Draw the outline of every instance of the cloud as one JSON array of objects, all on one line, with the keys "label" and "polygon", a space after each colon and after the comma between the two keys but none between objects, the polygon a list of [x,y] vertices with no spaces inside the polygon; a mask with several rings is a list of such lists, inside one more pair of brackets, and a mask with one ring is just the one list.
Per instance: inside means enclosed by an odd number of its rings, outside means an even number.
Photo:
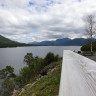
[{"label": "cloud", "polygon": [[50,40],[54,40],[58,38],[70,37],[71,38],[84,37],[84,33],[85,19],[88,14],[94,13],[95,15],[96,11],[96,5],[95,0],[0,0],[0,34],[14,40],[21,42],[30,42],[37,41]]}]

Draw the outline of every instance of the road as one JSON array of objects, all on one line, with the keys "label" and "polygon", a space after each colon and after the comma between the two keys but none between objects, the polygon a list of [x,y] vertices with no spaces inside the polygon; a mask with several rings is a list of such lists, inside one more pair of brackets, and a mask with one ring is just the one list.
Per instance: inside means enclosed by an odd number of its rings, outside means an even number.
[{"label": "road", "polygon": [[66,50],[65,52],[64,50],[63,61],[62,68],[61,77],[60,88],[59,92],[59,96],[96,96],[96,62],[93,61],[89,59],[78,54],[71,51]]},{"label": "road", "polygon": [[84,56],[86,57],[95,61],[96,61],[96,54],[92,55],[94,56]]}]

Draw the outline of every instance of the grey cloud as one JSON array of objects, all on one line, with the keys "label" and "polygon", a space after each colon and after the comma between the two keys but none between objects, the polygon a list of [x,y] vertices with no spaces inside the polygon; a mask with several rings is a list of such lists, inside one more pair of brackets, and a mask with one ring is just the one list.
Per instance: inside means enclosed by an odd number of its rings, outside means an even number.
[{"label": "grey cloud", "polygon": [[[59,4],[55,3],[47,7],[46,11],[38,4],[45,4],[46,7],[46,3],[45,0],[31,0],[35,2],[36,2],[37,5],[33,6],[28,6],[28,4],[29,0],[19,0],[19,3],[15,0],[12,2],[9,1],[11,0],[6,0],[6,3],[5,0],[0,0],[1,2],[8,6],[4,7],[5,8],[0,7],[0,34],[6,36],[11,39],[14,40],[22,42],[26,42],[39,41],[48,40],[67,37],[75,38],[78,37],[82,37],[84,34],[85,21],[84,16],[85,16],[92,11],[93,12],[95,13],[96,11],[96,5],[95,0],[85,0],[81,2],[77,2],[76,0],[67,0],[68,1],[62,0],[60,1],[61,3]],[[35,7],[37,6],[41,10],[43,10],[39,12]],[[56,0],[57,3],[59,0]],[[74,3],[72,2],[74,1]],[[15,4],[16,2],[16,6]],[[86,7],[85,5],[86,3]]]}]

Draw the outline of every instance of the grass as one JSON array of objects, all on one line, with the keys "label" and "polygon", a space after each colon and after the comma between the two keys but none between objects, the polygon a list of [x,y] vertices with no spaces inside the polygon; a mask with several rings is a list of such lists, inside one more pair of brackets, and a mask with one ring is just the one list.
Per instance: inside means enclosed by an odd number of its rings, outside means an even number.
[{"label": "grass", "polygon": [[57,96],[59,91],[60,80],[61,70],[61,63],[60,61],[60,65],[56,66],[56,68],[51,72],[47,75],[41,79],[41,80],[34,84],[34,86],[33,86],[29,89],[25,91],[25,92],[20,95],[21,96]]}]

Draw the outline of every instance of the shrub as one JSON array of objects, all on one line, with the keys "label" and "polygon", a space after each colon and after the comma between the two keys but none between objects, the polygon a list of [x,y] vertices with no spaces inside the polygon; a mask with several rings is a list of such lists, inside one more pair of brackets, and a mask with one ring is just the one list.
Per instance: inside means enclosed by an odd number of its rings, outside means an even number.
[{"label": "shrub", "polygon": [[17,86],[16,85],[17,88],[22,87],[22,86],[24,83],[24,82],[21,75],[17,75],[15,79],[15,82]]},{"label": "shrub", "polygon": [[39,58],[37,62],[36,64],[35,62],[35,69],[34,67],[35,71],[35,74],[37,74],[45,67],[44,60],[45,59]]},{"label": "shrub", "polygon": [[54,56],[54,60],[55,62],[59,60],[59,55],[55,55],[57,56]]},{"label": "shrub", "polygon": [[25,83],[26,83],[30,80],[31,72],[29,66],[26,66],[20,70],[20,75],[22,78],[24,82]]},{"label": "shrub", "polygon": [[28,83],[29,79],[30,81],[31,76],[31,72],[29,66],[26,66],[24,67],[20,70],[19,75],[17,75],[15,79],[16,83],[18,86],[19,87],[21,87],[27,83]]}]

